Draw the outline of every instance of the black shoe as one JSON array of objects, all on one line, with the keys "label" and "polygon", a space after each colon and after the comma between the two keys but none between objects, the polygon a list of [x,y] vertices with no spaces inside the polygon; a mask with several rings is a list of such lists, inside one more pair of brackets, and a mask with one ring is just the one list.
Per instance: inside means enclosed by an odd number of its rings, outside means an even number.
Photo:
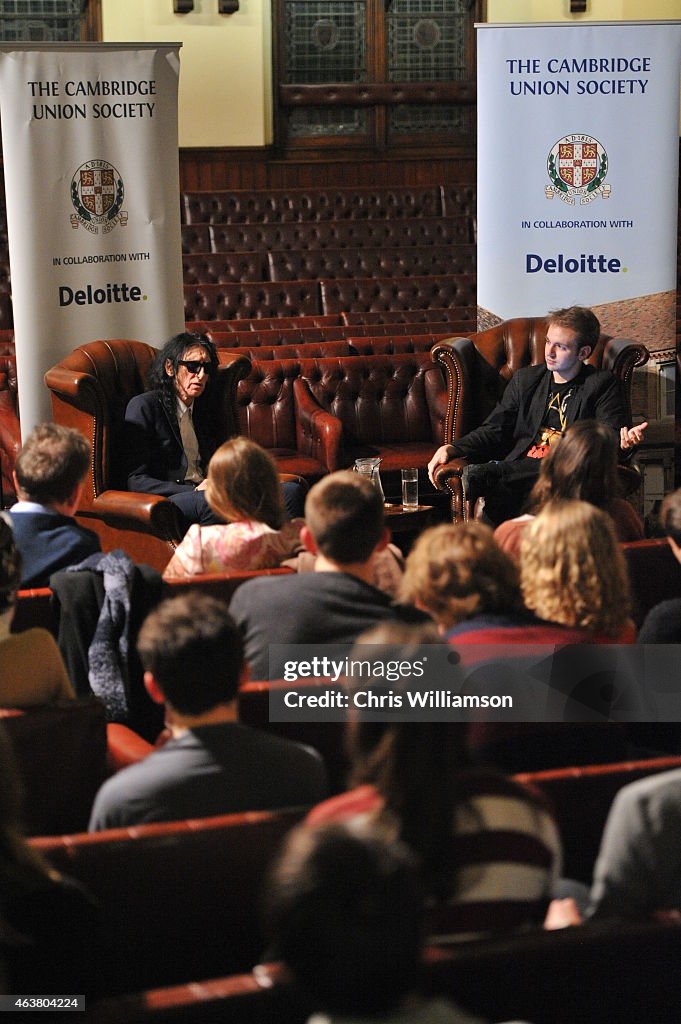
[{"label": "black shoe", "polygon": [[465,500],[474,504],[478,498],[483,497],[500,481],[502,474],[499,464],[492,462],[468,465],[462,470],[462,483]]}]

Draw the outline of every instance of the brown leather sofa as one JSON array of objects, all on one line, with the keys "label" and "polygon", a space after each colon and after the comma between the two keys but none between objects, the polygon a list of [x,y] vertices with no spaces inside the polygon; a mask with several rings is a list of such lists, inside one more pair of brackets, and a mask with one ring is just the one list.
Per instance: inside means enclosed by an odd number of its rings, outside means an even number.
[{"label": "brown leather sofa", "polygon": [[[293,382],[300,375],[302,362],[295,359],[252,361],[250,370],[238,383],[236,394],[236,416],[239,433],[250,437],[268,450],[277,463],[280,471],[297,474],[313,483],[328,471],[328,463],[340,440],[340,423],[326,424],[318,432],[312,433],[312,424],[301,418],[294,401]],[[323,411],[317,410],[317,419],[324,419]]]},{"label": "brown leather sofa", "polygon": [[[210,251],[217,252],[268,250],[308,250],[325,248],[446,245],[475,242],[472,219],[467,216],[449,217],[412,217],[390,220],[374,220],[304,221],[295,223],[237,224],[210,224]],[[193,226],[185,225],[182,232],[187,231]],[[200,251],[194,247],[187,251]],[[206,225],[196,225],[200,230]]]},{"label": "brown leather sofa", "polygon": [[[442,366],[446,375],[448,391],[447,411],[444,426],[444,441],[451,444],[483,422],[498,401],[508,381],[519,368],[543,362],[547,321],[543,318],[514,318],[482,332],[441,342],[432,350],[433,359]],[[594,367],[611,369],[620,382],[629,414],[632,377],[635,368],[645,365],[648,359],[648,352],[643,344],[602,336],[588,361]],[[461,474],[466,463],[466,459],[454,459],[436,469],[435,478],[438,488],[451,494],[452,515],[454,519],[466,519],[474,515],[464,498]]]},{"label": "brown leather sofa", "polygon": [[260,346],[272,346],[313,343],[334,342],[344,342],[349,328],[338,326],[333,327],[281,328],[272,328],[264,330],[220,331],[215,331],[209,328],[205,331],[206,335],[212,339],[217,348],[252,348]]},{"label": "brown leather sofa", "polygon": [[[181,536],[175,506],[165,497],[127,491],[124,471],[121,463],[124,413],[129,400],[144,390],[146,375],[157,349],[142,342],[127,340],[92,341],[81,346],[46,373],[45,381],[52,394],[52,408],[54,421],[78,429],[88,440],[91,451],[91,464],[77,517],[81,523],[98,533],[104,551],[120,546],[135,560],[163,570]],[[224,353],[219,368],[219,387],[225,399],[221,406],[225,439],[235,433],[233,392],[239,376],[248,370],[248,361],[239,355]]]},{"label": "brown leather sofa", "polygon": [[328,472],[351,465],[357,456],[375,454],[385,459],[385,471],[394,471],[406,465],[425,466],[440,438],[445,410],[446,389],[441,369],[433,365],[428,351],[410,353],[343,356],[308,359],[254,360],[248,373],[239,380],[236,393],[236,414],[239,430],[269,450],[281,471],[297,474],[312,482]]},{"label": "brown leather sofa", "polygon": [[394,325],[407,324],[414,325],[424,323],[432,324],[437,323],[449,324],[463,320],[470,321],[471,331],[477,327],[477,311],[475,305],[465,305],[434,308],[362,311],[341,311],[340,316],[342,323],[352,326],[361,325]]},{"label": "brown leather sofa", "polygon": [[208,333],[215,332],[252,330],[260,332],[265,330],[274,329],[312,328],[341,326],[342,322],[340,315],[308,314],[310,315],[279,316],[255,318],[206,320],[186,320],[185,325],[187,330]]},{"label": "brown leather sofa", "polygon": [[276,282],[262,281],[219,284],[189,285],[184,286],[184,301],[185,321],[205,320],[241,319],[308,315],[322,312],[319,281],[298,281]]},{"label": "brown leather sofa", "polygon": [[[264,253],[251,252],[215,253],[206,252],[182,255],[183,281],[185,285],[208,284],[219,284],[231,282],[250,282],[270,279],[269,267]],[[298,279],[308,275],[297,275]]]},{"label": "brown leather sofa", "polygon": [[442,202],[439,185],[388,188],[356,187],[298,188],[285,189],[184,192],[181,197],[184,223],[277,223],[309,221],[387,219],[442,215]]},{"label": "brown leather sofa", "polygon": [[442,211],[444,216],[452,217],[464,215],[471,218],[476,217],[477,207],[477,190],[475,184],[457,183],[451,183],[441,186]]},{"label": "brown leather sofa", "polygon": [[[450,335],[449,325],[428,325],[430,330],[408,331],[408,325],[402,325],[402,330],[385,329],[374,332],[374,327],[361,332],[356,328],[344,328],[273,330],[260,333],[256,331],[209,333],[218,351],[238,350],[252,359],[275,358],[305,358],[328,355],[386,354],[428,350],[439,340]],[[272,354],[264,355],[265,351]]]},{"label": "brown leather sofa", "polygon": [[[253,332],[249,332],[252,340],[250,347],[247,340],[242,340],[239,345],[233,346],[227,340],[223,346],[216,343],[219,358],[225,353],[235,352],[251,360],[265,361],[274,360],[297,360],[313,358],[322,358],[326,356],[341,356],[348,357],[359,353],[346,341],[318,341],[269,345],[265,336],[258,335]],[[230,335],[220,337],[230,339]]]},{"label": "brown leather sofa", "polygon": [[210,228],[209,224],[182,224],[181,231],[182,253],[207,253],[212,251],[211,247]]},{"label": "brown leather sofa", "polygon": [[381,472],[394,472],[406,466],[425,467],[442,435],[445,411],[446,389],[441,367],[433,365],[428,351],[406,354],[357,356],[350,359],[334,358],[301,361],[299,376],[293,382],[296,409],[302,435],[323,460],[328,472],[352,465],[356,458],[374,455],[382,459]]},{"label": "brown leather sofa", "polygon": [[282,250],[270,251],[267,256],[269,279],[278,281],[287,280],[329,278],[364,278],[369,277],[445,275],[463,273],[474,273],[476,269],[476,246],[468,244],[443,246],[375,247],[308,250]]},{"label": "brown leather sofa", "polygon": [[322,308],[324,313],[359,312],[390,310],[428,310],[451,306],[459,307],[464,306],[476,308],[476,275],[472,274],[438,275],[418,277],[400,277],[327,280],[320,280]]}]

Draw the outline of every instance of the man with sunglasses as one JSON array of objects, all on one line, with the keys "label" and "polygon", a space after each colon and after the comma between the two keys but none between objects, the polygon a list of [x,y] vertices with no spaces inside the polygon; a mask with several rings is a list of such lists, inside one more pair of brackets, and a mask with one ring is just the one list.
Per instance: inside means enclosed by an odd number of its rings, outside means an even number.
[{"label": "man with sunglasses", "polygon": [[152,362],[145,392],[132,398],[126,409],[125,457],[128,465],[128,486],[129,490],[166,496],[179,508],[186,528],[192,523],[209,524],[219,522],[206,502],[204,490],[208,462],[219,443],[216,402],[217,395],[213,386],[218,365],[217,353],[212,342],[203,336],[186,332],[171,338]]}]

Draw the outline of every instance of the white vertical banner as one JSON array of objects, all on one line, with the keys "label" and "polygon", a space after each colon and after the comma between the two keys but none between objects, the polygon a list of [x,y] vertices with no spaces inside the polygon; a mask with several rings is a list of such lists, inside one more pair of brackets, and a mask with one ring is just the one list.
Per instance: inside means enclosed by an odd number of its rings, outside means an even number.
[{"label": "white vertical banner", "polygon": [[678,167],[679,85],[681,66],[681,22],[602,23],[478,26],[478,298],[480,326],[488,326],[508,317],[545,314],[551,308],[577,304],[594,307],[607,333],[627,334],[645,341],[653,330],[659,347],[674,347]]},{"label": "white vertical banner", "polygon": [[177,117],[179,44],[23,44],[0,49],[0,106],[20,408],[23,437],[39,421],[51,418],[51,403],[42,377],[48,368],[80,344],[94,339],[131,338],[159,345],[184,327],[182,282]]}]

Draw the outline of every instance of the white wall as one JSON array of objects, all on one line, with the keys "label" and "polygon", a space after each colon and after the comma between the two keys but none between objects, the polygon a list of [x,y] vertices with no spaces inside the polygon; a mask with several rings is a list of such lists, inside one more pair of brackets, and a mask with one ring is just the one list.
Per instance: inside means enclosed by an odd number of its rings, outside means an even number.
[{"label": "white wall", "polygon": [[217,0],[195,0],[193,13],[175,16],[172,0],[102,0],[103,41],[108,42],[132,41],[149,42],[182,42],[179,108],[179,143],[181,147],[259,147],[271,143],[271,13],[269,0],[240,0],[239,11],[231,15],[218,15]]}]

